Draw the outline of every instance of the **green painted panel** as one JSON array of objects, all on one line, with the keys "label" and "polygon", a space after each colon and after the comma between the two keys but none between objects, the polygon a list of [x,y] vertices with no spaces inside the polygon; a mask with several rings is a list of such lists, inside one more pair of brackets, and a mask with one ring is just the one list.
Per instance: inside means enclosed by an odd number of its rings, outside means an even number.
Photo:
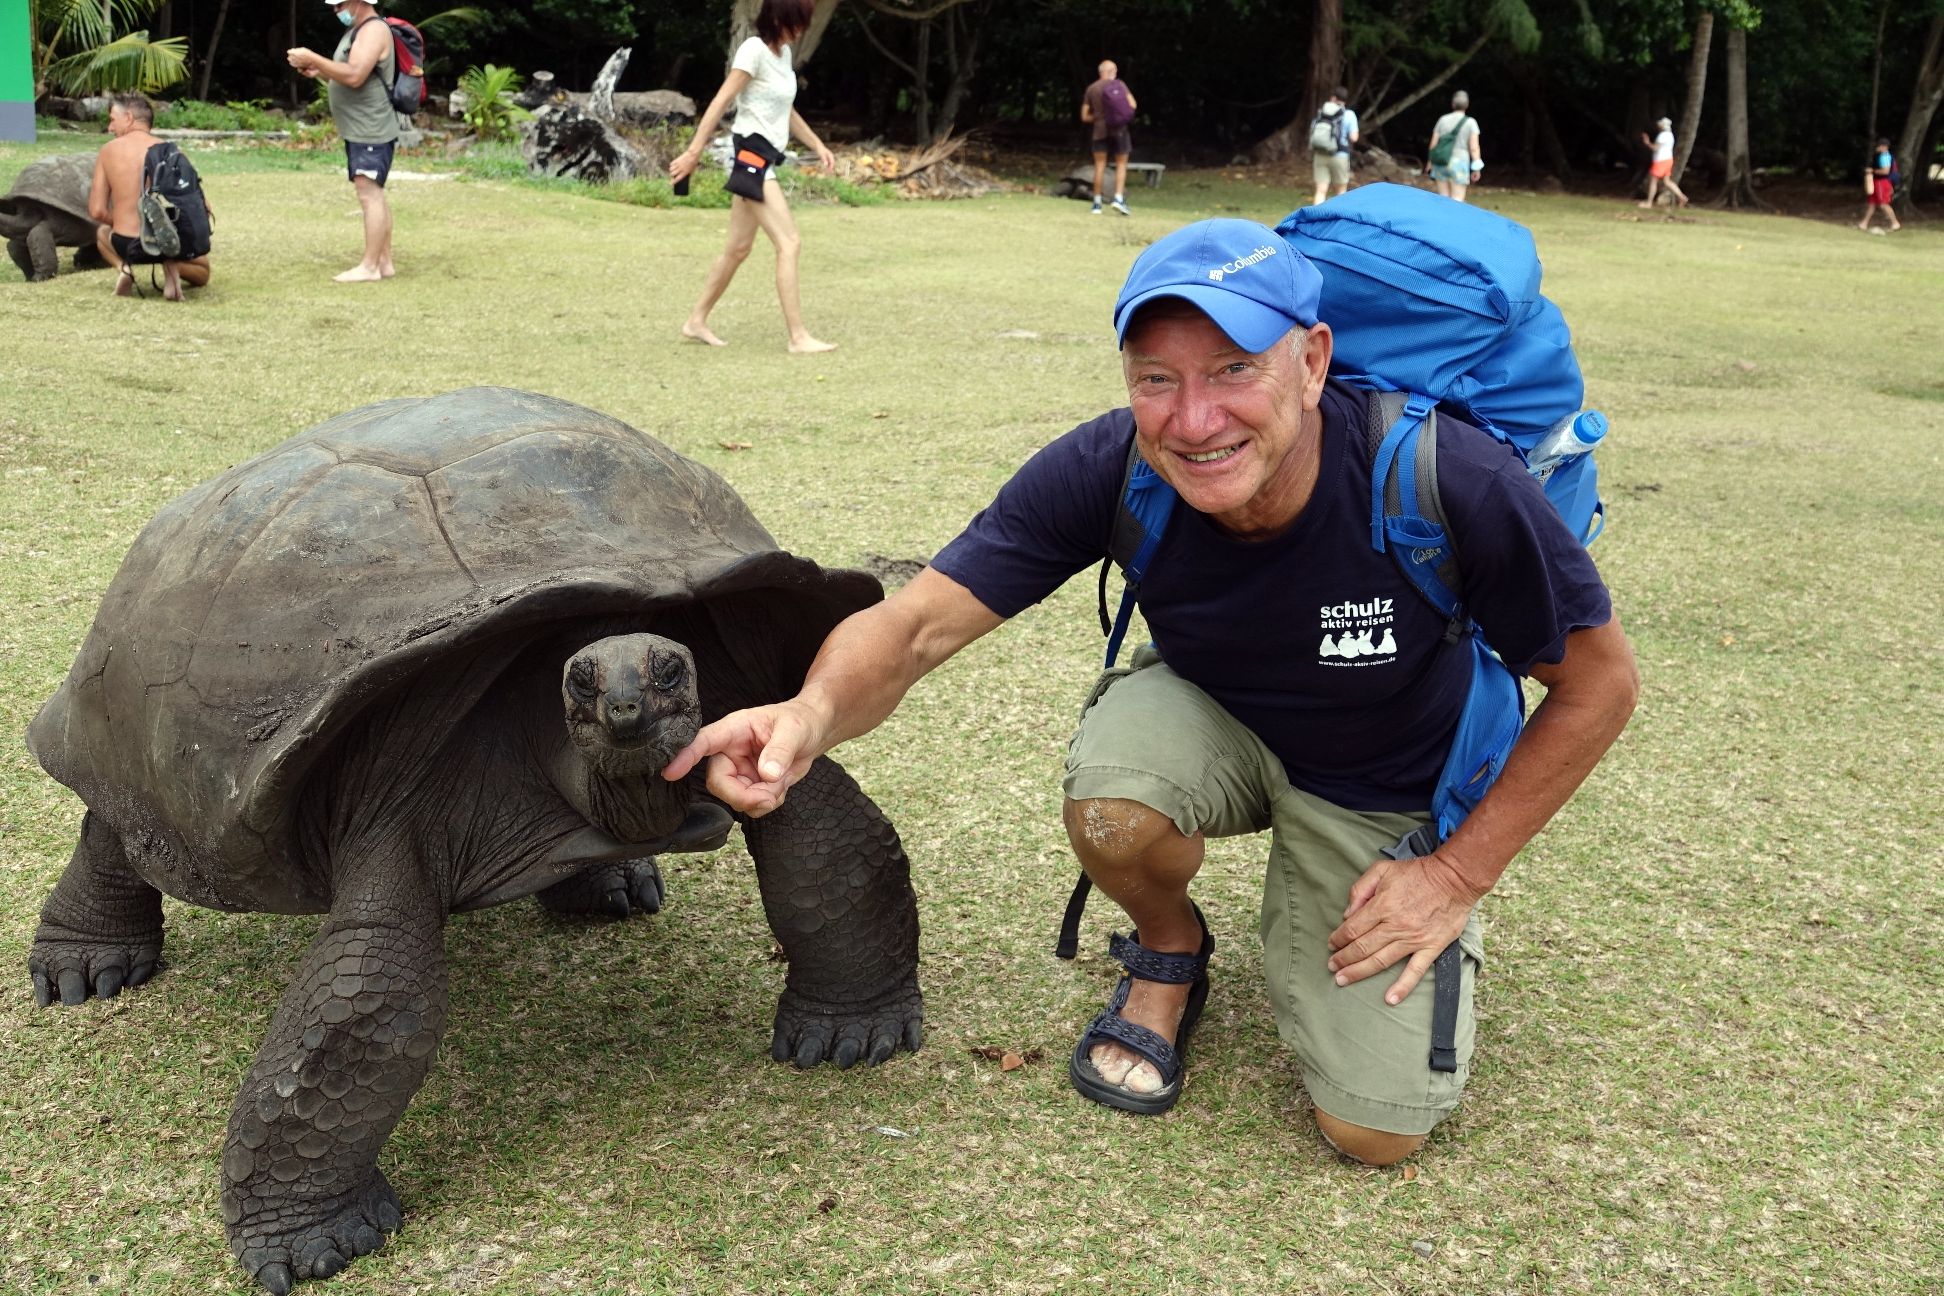
[{"label": "green painted panel", "polygon": [[29,0],[0,0],[0,101],[32,103],[33,85],[29,43]]}]

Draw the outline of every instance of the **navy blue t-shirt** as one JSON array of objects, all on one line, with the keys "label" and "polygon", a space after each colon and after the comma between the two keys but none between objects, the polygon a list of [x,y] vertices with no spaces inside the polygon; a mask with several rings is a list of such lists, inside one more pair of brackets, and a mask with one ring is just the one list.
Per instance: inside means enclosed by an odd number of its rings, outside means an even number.
[{"label": "navy blue t-shirt", "polygon": [[[1280,757],[1294,786],[1356,811],[1426,809],[1469,686],[1469,651],[1444,642],[1446,620],[1405,580],[1393,556],[1370,545],[1371,466],[1358,395],[1333,383],[1324,390],[1320,474],[1310,501],[1286,533],[1263,542],[1237,539],[1185,504],[1177,506],[1143,584],[1140,603],[1155,644],[1171,668],[1213,696]],[[1468,610],[1514,672],[1561,660],[1568,632],[1606,623],[1612,611],[1595,566],[1508,446],[1442,413],[1438,421],[1439,492],[1454,536]],[[1036,453],[932,563],[1001,617],[1017,615],[1105,556],[1135,423],[1130,409],[1119,409],[1080,426]]]}]

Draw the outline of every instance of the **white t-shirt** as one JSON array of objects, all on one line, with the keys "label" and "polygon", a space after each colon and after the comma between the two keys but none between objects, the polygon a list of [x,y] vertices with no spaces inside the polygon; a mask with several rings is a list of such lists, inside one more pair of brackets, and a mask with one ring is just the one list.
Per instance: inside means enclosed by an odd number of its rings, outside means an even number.
[{"label": "white t-shirt", "polygon": [[1674,153],[1675,137],[1671,130],[1661,130],[1654,138],[1654,150],[1652,160],[1658,162],[1672,160]]},{"label": "white t-shirt", "polygon": [[786,149],[790,138],[789,119],[796,89],[796,80],[791,61],[791,47],[784,44],[780,54],[774,53],[759,37],[751,36],[739,47],[732,62],[732,69],[749,73],[751,80],[738,97],[731,129],[736,134],[760,134],[780,151]]},{"label": "white t-shirt", "polygon": [[1455,110],[1440,117],[1434,126],[1434,139],[1442,138],[1447,132],[1456,131],[1452,146],[1451,165],[1455,167],[1469,167],[1471,139],[1480,132],[1475,119],[1468,119],[1468,112],[1461,110]]}]

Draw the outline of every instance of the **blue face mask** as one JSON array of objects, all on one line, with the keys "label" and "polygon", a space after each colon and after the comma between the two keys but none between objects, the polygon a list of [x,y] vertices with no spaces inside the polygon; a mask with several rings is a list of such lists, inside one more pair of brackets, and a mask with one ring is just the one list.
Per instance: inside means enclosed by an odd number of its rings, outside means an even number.
[{"label": "blue face mask", "polygon": [[341,7],[334,11],[337,18],[341,25],[348,28],[354,23],[353,15],[346,9]]}]

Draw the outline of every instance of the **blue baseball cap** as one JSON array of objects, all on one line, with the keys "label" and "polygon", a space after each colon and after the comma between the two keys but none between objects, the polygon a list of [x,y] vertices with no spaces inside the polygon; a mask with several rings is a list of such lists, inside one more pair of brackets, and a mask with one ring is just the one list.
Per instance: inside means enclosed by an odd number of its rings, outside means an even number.
[{"label": "blue baseball cap", "polygon": [[1134,263],[1115,305],[1114,320],[1118,343],[1124,348],[1127,329],[1141,306],[1158,298],[1180,298],[1197,307],[1238,346],[1252,354],[1267,350],[1291,329],[1316,324],[1322,275],[1309,261],[1265,225],[1237,218],[1202,220],[1175,231],[1146,248]]}]

